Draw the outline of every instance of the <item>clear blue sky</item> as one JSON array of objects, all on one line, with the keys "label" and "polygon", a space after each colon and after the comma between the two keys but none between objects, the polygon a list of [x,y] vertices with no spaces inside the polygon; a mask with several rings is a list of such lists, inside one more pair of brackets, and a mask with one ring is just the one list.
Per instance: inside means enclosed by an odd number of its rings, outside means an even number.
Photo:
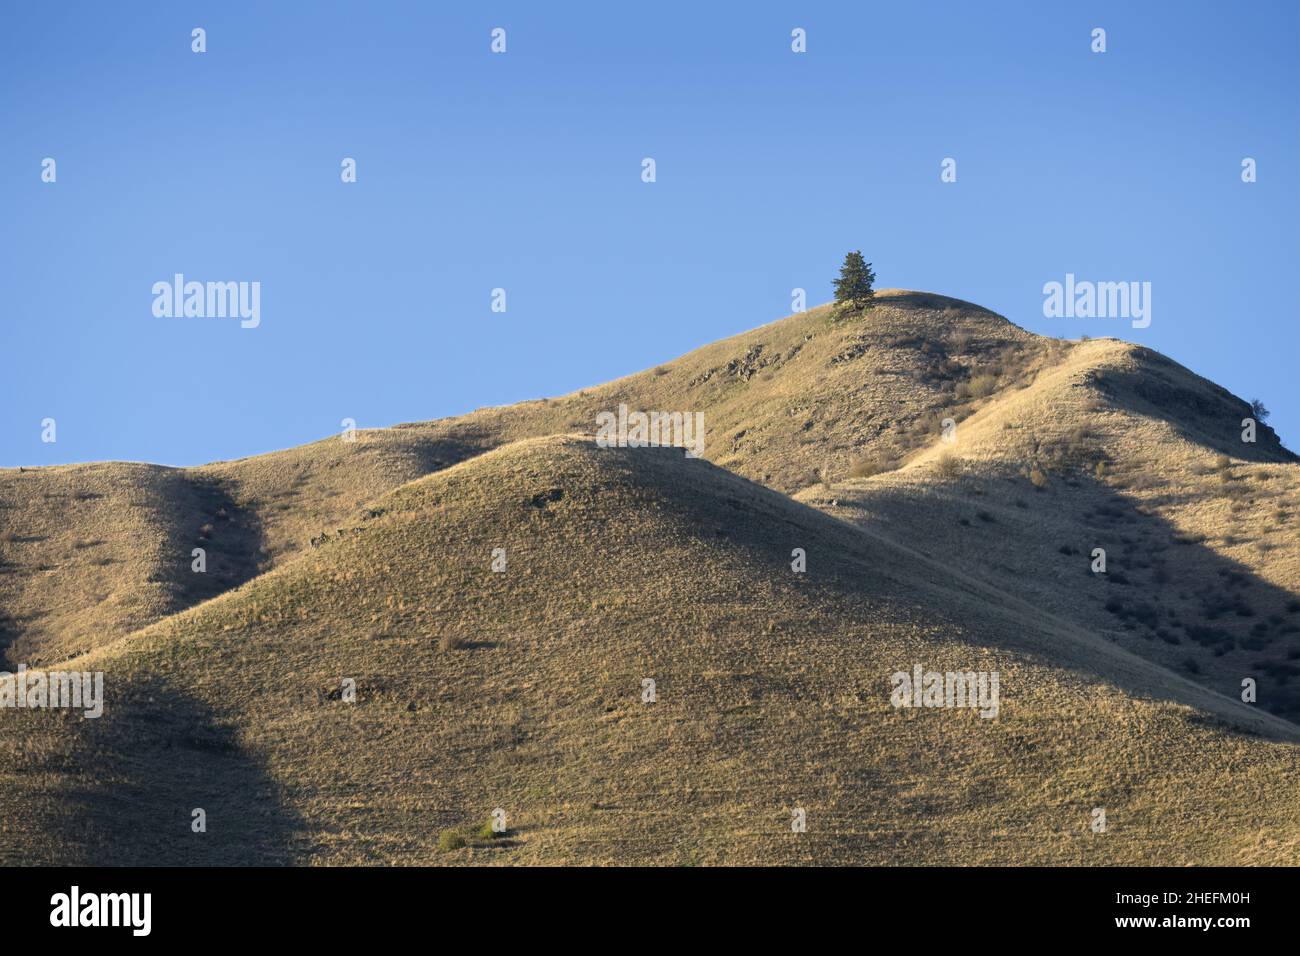
[{"label": "clear blue sky", "polygon": [[[1300,3],[899,3],[647,4],[157,3],[5,4],[0,15],[0,374],[0,466],[121,458],[183,465],[268,451],[335,433],[346,416],[365,428],[439,417],[598,384],[789,313],[792,287],[824,302],[845,250],[862,248],[881,285],[930,290],[976,301],[1039,333],[1117,335],[1150,345],[1247,398],[1262,397],[1286,443],[1300,447],[1300,338],[1296,279],[1300,240]],[[1153,324],[1142,331],[1121,320],[1044,319],[1041,286],[1070,272],[1087,279],[1151,281]],[[260,281],[262,326],[245,331],[233,320],[154,318],[151,286],[179,271],[191,279]],[[342,157],[358,160],[358,183],[340,183]],[[940,183],[942,158],[958,160],[958,183]],[[507,54],[490,53],[490,30],[507,29]],[[791,53],[790,30],[807,29],[808,53]],[[1108,52],[1090,52],[1090,30],[1106,28]],[[1257,159],[1258,183],[1241,183],[1240,161]],[[489,311],[492,288],[507,289],[508,312]],[[40,442],[44,417],[58,420],[57,444]],[[208,52],[190,52],[193,27],[206,28]],[[658,182],[641,183],[641,159],[656,159]],[[40,182],[43,158],[57,159],[57,183]]]}]

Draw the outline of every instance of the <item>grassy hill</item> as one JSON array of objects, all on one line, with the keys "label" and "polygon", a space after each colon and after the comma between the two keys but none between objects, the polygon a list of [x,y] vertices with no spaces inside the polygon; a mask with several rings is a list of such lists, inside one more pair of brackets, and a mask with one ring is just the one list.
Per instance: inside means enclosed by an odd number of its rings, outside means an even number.
[{"label": "grassy hill", "polygon": [[[1257,681],[1260,706],[1295,720],[1300,717],[1300,531],[1294,508],[1300,497],[1300,465],[1278,444],[1240,442],[1241,401],[1149,350],[1108,339],[1076,345],[1068,357],[1028,387],[1000,397],[957,425],[952,443],[937,441],[895,471],[806,491],[797,496],[879,535],[917,541],[952,565],[995,585],[1018,593],[1139,654],[1188,675],[1225,694],[1239,695],[1243,677]],[[1092,572],[1096,547],[1105,550],[1106,573]]]},{"label": "grassy hill", "polygon": [[[576,432],[591,434],[595,416],[624,402],[634,409],[703,411],[708,425],[705,458],[789,494],[827,477],[844,474],[864,456],[890,463],[933,442],[942,415],[977,406],[989,374],[1020,385],[1070,347],[1032,335],[984,309],[943,296],[886,290],[867,321],[840,318],[824,306],[706,346],[671,363],[568,396],[485,409],[458,418],[358,432],[353,443],[336,436],[285,451],[191,469],[111,464],[0,470],[0,606],[9,610],[0,623],[0,645],[11,644],[13,660],[51,661],[119,636],[309,550],[311,538],[359,516],[371,500],[407,481],[520,438]],[[190,570],[194,546],[221,554],[221,577],[196,582]],[[97,560],[112,571],[88,576],[81,569]],[[90,541],[102,541],[123,553],[95,553]],[[165,488],[151,504],[147,488]]]},{"label": "grassy hill", "polygon": [[[9,662],[105,671],[109,704],[97,722],[52,712],[0,711],[14,746],[0,758],[0,814],[5,862],[609,863],[1300,863],[1296,780],[1300,703],[1300,540],[1293,519],[1300,465],[1265,426],[1253,446],[1238,440],[1246,403],[1154,352],[1113,340],[1067,342],[1037,337],[978,307],[939,296],[894,290],[862,317],[822,307],[701,348],[669,364],[578,393],[189,469],[117,463],[0,471],[0,641]],[[705,461],[668,449],[598,449],[591,440],[595,416],[623,404],[642,409],[705,413]],[[1003,701],[996,721],[966,710],[893,708],[889,675],[912,668],[999,672]],[[511,833],[496,839],[473,834],[495,807],[505,809]],[[1240,703],[1241,678],[1258,680],[1259,703]],[[190,832],[193,808],[207,810],[208,833]],[[807,810],[807,833],[790,832],[792,808]],[[1093,547],[1107,549],[1107,573],[1091,572]],[[206,549],[208,572],[191,572],[193,548]],[[1107,832],[1089,830],[1096,807],[1106,808]],[[805,549],[807,573],[791,570],[792,549]],[[658,701],[642,703],[643,680],[654,680]],[[491,570],[495,548],[505,549],[506,571]]]},{"label": "grassy hill", "polygon": [[[1275,786],[1297,772],[1296,727],[1189,683],[1014,599],[996,600],[988,588],[724,470],[669,449],[599,449],[577,437],[524,440],[398,488],[372,505],[373,517],[243,587],[70,662],[74,668],[106,671],[113,705],[100,722],[18,711],[23,745],[0,762],[3,819],[24,819],[28,838],[3,842],[9,862],[107,856],[123,862],[684,863],[1295,862],[1300,798]],[[993,721],[966,710],[898,710],[889,705],[890,675],[912,668],[999,671],[1002,713]],[[509,833],[499,840],[471,836],[497,806],[506,810]],[[446,830],[471,837],[465,849],[438,849]],[[1093,807],[1107,808],[1107,833],[1089,831]],[[208,832],[190,833],[192,808],[206,809]],[[789,831],[792,808],[807,810],[807,833]],[[790,569],[792,548],[806,549],[807,573]],[[493,548],[505,548],[506,571],[491,571]],[[643,679],[656,681],[657,702],[642,702]],[[357,683],[355,703],[338,693],[349,676]]]}]

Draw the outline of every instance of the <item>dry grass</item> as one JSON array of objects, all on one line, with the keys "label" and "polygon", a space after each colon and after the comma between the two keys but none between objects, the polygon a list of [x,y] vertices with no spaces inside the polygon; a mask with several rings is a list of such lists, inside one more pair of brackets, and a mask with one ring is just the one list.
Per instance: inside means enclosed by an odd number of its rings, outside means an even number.
[{"label": "dry grass", "polygon": [[[1300,489],[1296,462],[1267,439],[1247,450],[1227,444],[1237,399],[1149,352],[1108,339],[1069,346],[1038,339],[983,310],[940,297],[896,292],[835,324],[823,308],[711,345],[655,370],[572,395],[192,469],[115,464],[0,472],[0,605],[9,658],[105,670],[108,706],[99,722],[34,711],[0,711],[11,746],[0,750],[0,821],[13,838],[0,842],[0,861],[23,862],[478,864],[521,863],[1296,863],[1300,804],[1300,750],[1294,716],[1300,605],[1300,545],[1289,505]],[[594,415],[622,401],[634,408],[706,412],[709,462],[655,449],[597,450],[590,439]],[[964,711],[892,709],[889,674],[911,667],[999,670],[1003,713],[991,722]],[[496,806],[508,811],[510,832],[497,839],[469,838]],[[836,506],[808,477],[871,472],[872,480],[835,486]],[[1260,677],[1260,705],[1239,704],[1236,687],[1243,672]],[[935,416],[958,420],[956,453],[940,441]],[[1105,836],[1087,831],[1093,806],[1115,823]],[[209,577],[189,571],[195,546],[209,550]],[[207,809],[209,834],[190,834],[189,811]],[[1108,549],[1107,575],[1089,572],[1092,547]],[[794,806],[807,809],[808,833],[789,832]],[[793,548],[807,552],[807,574],[790,570]],[[509,570],[491,571],[492,549],[505,548]],[[642,702],[643,680],[655,680],[657,701]],[[345,677],[356,682],[355,704],[339,693]]]}]

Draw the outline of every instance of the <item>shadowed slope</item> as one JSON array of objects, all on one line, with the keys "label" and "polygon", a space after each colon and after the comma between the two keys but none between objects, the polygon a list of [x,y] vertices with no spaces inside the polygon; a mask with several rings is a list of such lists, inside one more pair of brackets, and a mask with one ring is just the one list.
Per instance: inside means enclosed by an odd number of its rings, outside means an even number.
[{"label": "shadowed slope", "polygon": [[[1241,419],[1250,412],[1246,404],[1147,349],[1110,340],[1079,344],[1064,362],[1041,375],[1031,388],[997,393],[985,408],[955,426],[955,442],[936,441],[899,471],[805,492],[798,496],[888,539],[913,542],[952,565],[1233,697],[1240,694],[1244,677],[1257,682],[1259,706],[1294,719],[1300,716],[1300,532],[1296,529],[1295,502],[1300,500],[1300,465],[1269,430],[1260,430],[1257,444],[1241,443]],[[1097,547],[1105,551],[1106,574],[1091,572]]]}]

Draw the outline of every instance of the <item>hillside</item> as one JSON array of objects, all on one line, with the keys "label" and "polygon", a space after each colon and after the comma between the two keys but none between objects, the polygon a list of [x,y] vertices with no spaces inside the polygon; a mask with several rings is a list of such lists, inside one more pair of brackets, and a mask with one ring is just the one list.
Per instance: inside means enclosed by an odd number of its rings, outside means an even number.
[{"label": "hillside", "polygon": [[[888,291],[866,317],[843,317],[824,306],[707,346],[657,368],[559,398],[485,409],[458,418],[359,432],[354,443],[335,437],[285,451],[191,469],[112,464],[0,471],[0,643],[10,660],[39,664],[79,653],[204,600],[310,549],[311,539],[362,516],[375,498],[406,482],[520,438],[573,432],[591,434],[596,414],[616,408],[701,411],[706,421],[706,459],[822,508],[841,498],[840,516],[905,540],[919,528],[959,566],[1006,590],[1023,591],[1087,628],[1109,634],[1128,648],[1225,692],[1249,675],[1268,687],[1259,705],[1292,716],[1300,709],[1300,538],[1293,523],[1300,468],[1266,425],[1253,446],[1238,440],[1245,402],[1151,351],[1109,339],[1080,343],[1036,337],[978,306],[924,293]],[[992,484],[934,475],[933,461],[946,452],[973,463]],[[1104,579],[1087,572],[1093,547],[1105,546],[1112,569]],[[1025,493],[1033,471],[1053,476],[1044,493]],[[206,575],[190,571],[195,546],[210,553]],[[945,418],[959,422],[955,447],[939,440]],[[1164,595],[1169,580],[1182,581],[1179,591]]]},{"label": "hillside", "polygon": [[[667,449],[602,449],[575,437],[524,440],[404,485],[370,504],[369,517],[234,591],[91,652],[68,666],[105,672],[114,704],[98,722],[22,710],[4,714],[21,743],[0,756],[5,863],[106,859],[118,862],[505,863],[1297,863],[1300,796],[1277,781],[1296,778],[1296,727],[1212,693],[1024,603],[715,466]],[[890,706],[890,674],[918,663],[929,669],[999,671],[1002,711],[994,721],[967,710],[900,710]],[[508,813],[507,837],[440,851],[443,831],[471,832],[498,806]],[[1092,808],[1107,808],[1107,833],[1089,831]],[[190,833],[192,808],[206,809],[208,832]],[[807,810],[807,833],[789,831],[793,807]],[[807,574],[791,571],[792,548],[806,549]],[[492,549],[505,548],[506,571],[491,571]],[[338,693],[346,677],[357,681],[355,704]],[[643,679],[656,681],[657,701],[642,702]]]},{"label": "hillside", "polygon": [[[1030,387],[1001,397],[956,426],[954,442],[937,441],[896,471],[805,491],[798,496],[878,535],[917,542],[958,569],[1033,601],[1133,651],[1229,695],[1239,695],[1243,677],[1257,681],[1259,707],[1300,720],[1300,538],[1295,511],[1300,495],[1300,465],[1276,444],[1245,445],[1239,440],[1241,412],[1232,396],[1149,350],[1113,340],[1082,343]],[[1106,551],[1106,573],[1092,572],[1095,548]]]},{"label": "hillside", "polygon": [[[405,482],[519,438],[575,432],[591,434],[595,415],[624,403],[635,409],[700,411],[705,414],[707,437],[704,458],[788,494],[828,476],[843,475],[864,455],[890,463],[932,442],[942,416],[987,402],[971,394],[969,380],[996,374],[1010,386],[1024,384],[1070,347],[1067,343],[1042,339],[977,306],[941,296],[886,290],[867,322],[839,319],[824,306],[709,345],[657,368],[562,397],[485,409],[457,418],[358,432],[354,443],[335,436],[299,448],[191,469],[172,469],[114,464],[0,470],[0,606],[9,610],[0,624],[0,646],[9,643],[11,660],[50,661],[111,640],[308,550],[311,538],[355,518],[378,496]],[[190,568],[194,546],[221,554],[222,573],[195,584]],[[146,488],[168,488],[165,497],[147,508],[142,503]],[[83,568],[96,562],[110,570],[86,576]],[[133,541],[146,541],[151,557],[142,559]],[[102,555],[86,543],[110,542]]]},{"label": "hillside", "polygon": [[[0,648],[8,664],[104,670],[111,704],[99,720],[20,709],[0,712],[13,745],[0,759],[4,862],[432,863],[1298,863],[1296,763],[1300,756],[1300,463],[1264,425],[1254,445],[1239,441],[1247,403],[1154,351],[1112,339],[1072,342],[1038,337],[977,306],[930,294],[891,290],[864,316],[821,307],[703,347],[665,365],[577,393],[192,468],[117,463],[0,470]],[[1004,699],[996,721],[962,710],[893,708],[890,675],[918,664],[927,670],[998,671]],[[618,408],[704,413],[704,460],[670,449],[599,449],[592,440],[596,416]],[[510,815],[508,839],[479,839],[470,832],[498,805]],[[193,808],[208,811],[209,832],[190,836]],[[790,833],[791,808],[807,810],[808,833]],[[1112,821],[1105,835],[1088,830],[1096,806]],[[463,850],[438,847],[447,830],[470,840]],[[1241,703],[1242,679],[1257,681],[1258,702]],[[807,574],[791,571],[793,549],[807,552]],[[193,548],[205,549],[207,571],[191,571]],[[1106,573],[1092,571],[1094,548],[1106,549]],[[641,702],[644,679],[654,679],[658,701]],[[491,571],[494,548],[505,549],[506,572]],[[342,699],[344,678],[356,681],[357,702]]]}]

